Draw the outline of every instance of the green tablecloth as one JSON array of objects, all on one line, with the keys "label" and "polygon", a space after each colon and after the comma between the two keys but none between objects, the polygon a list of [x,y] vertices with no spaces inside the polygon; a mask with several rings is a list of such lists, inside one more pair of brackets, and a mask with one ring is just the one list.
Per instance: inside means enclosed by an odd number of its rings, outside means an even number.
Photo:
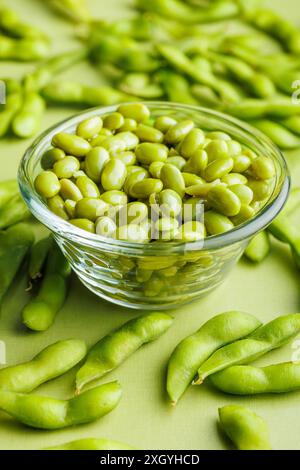
[{"label": "green tablecloth", "polygon": [[[103,419],[91,424],[56,432],[35,431],[18,424],[2,413],[0,417],[0,449],[37,449],[74,439],[89,437],[104,437],[119,440],[143,449],[226,449],[228,445],[219,434],[217,426],[217,410],[219,406],[235,402],[249,406],[264,417],[270,425],[273,448],[278,449],[300,449],[299,437],[300,429],[299,393],[277,396],[264,396],[251,399],[226,396],[204,386],[190,388],[176,409],[172,409],[166,400],[165,389],[165,371],[167,360],[175,345],[184,337],[193,332],[204,322],[214,315],[231,309],[249,311],[266,322],[278,315],[299,311],[299,276],[292,264],[289,251],[280,244],[276,244],[272,254],[261,266],[256,267],[244,261],[232,272],[227,281],[207,298],[174,311],[175,321],[174,327],[156,343],[144,347],[116,371],[108,375],[104,381],[119,379],[122,384],[124,393],[119,407]],[[20,312],[27,299],[24,276],[20,276],[8,293],[2,307],[0,323],[0,339],[6,343],[8,365],[29,359],[47,345],[60,339],[72,337],[84,338],[90,345],[112,329],[133,317],[136,313],[102,301],[85,289],[74,276],[67,303],[58,316],[55,324],[48,332],[35,334],[27,332],[20,324]],[[48,32],[55,39],[54,50],[67,50],[75,43],[72,25],[50,13],[43,0],[9,0],[9,5],[21,13],[24,18]],[[1,140],[0,145],[0,157],[1,161],[0,180],[15,177],[18,164],[28,142],[13,140]],[[122,17],[126,12],[126,0],[89,0],[95,15],[110,18]],[[40,388],[37,392],[64,398],[72,395],[74,376],[73,372]],[[297,0],[273,0],[270,4],[292,20],[300,22],[300,13]],[[67,73],[71,77],[79,77],[84,82],[99,83],[97,71],[84,64]],[[265,364],[290,360],[294,349],[290,345],[270,354],[257,364]],[[1,76],[12,75],[21,76],[33,66],[0,63]],[[52,108],[47,114],[43,122],[43,129],[75,112]],[[300,184],[300,152],[287,154],[295,184]]]}]

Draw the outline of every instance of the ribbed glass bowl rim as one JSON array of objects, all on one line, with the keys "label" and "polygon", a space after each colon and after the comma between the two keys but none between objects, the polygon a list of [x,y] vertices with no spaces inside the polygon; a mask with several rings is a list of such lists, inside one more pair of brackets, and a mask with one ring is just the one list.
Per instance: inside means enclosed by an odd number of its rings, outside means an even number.
[{"label": "ribbed glass bowl rim", "polygon": [[[116,111],[119,105],[91,108],[62,121],[48,129],[39,136],[26,151],[19,165],[18,178],[21,193],[34,216],[56,234],[81,244],[101,250],[108,250],[118,252],[148,255],[172,253],[184,253],[199,250],[203,251],[216,250],[242,241],[250,238],[257,232],[265,228],[279,214],[287,199],[290,187],[290,180],[287,163],[281,151],[272,142],[269,138],[253,127],[231,116],[199,106],[185,105],[179,103],[161,102],[145,102],[140,101],[151,109],[201,113],[209,118],[225,121],[258,143],[270,152],[277,158],[282,175],[277,175],[277,182],[268,203],[264,207],[253,219],[227,232],[198,241],[185,243],[179,242],[158,242],[147,244],[135,243],[107,238],[87,232],[72,225],[50,211],[37,193],[31,181],[28,166],[32,157],[41,150],[46,141],[50,143],[54,134],[64,131],[77,125],[80,121],[96,115],[102,115]],[[282,181],[278,189],[278,180]]]}]

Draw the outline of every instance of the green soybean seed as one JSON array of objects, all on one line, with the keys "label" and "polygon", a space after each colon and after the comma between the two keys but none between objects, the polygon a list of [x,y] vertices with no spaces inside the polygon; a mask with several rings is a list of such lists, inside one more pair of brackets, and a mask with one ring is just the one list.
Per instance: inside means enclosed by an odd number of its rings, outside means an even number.
[{"label": "green soybean seed", "polygon": [[249,180],[247,184],[253,192],[253,201],[259,201],[257,202],[263,201],[268,198],[271,194],[273,189],[271,182],[268,180],[259,181],[255,180]]},{"label": "green soybean seed", "polygon": [[165,162],[168,157],[168,149],[165,145],[152,143],[142,143],[137,146],[135,151],[138,162],[144,165],[149,165],[154,162]]},{"label": "green soybean seed", "polygon": [[78,218],[74,218],[69,221],[72,225],[76,226],[76,227],[91,233],[95,233],[95,225],[91,220],[83,218],[79,219]]},{"label": "green soybean seed", "polygon": [[274,177],[275,175],[275,167],[273,161],[269,158],[261,156],[254,160],[251,165],[250,170],[252,175],[256,178],[260,180],[266,180]]},{"label": "green soybean seed", "polygon": [[275,319],[269,323],[262,326],[255,332],[245,339],[224,347],[215,352],[206,362],[202,364],[198,371],[198,378],[197,383],[202,383],[208,376],[221,371],[233,365],[244,364],[251,362],[262,356],[272,350],[280,347],[287,343],[300,332],[300,314],[293,314],[282,316]]},{"label": "green soybean seed", "polygon": [[207,232],[211,235],[217,235],[231,230],[235,227],[234,226],[233,222],[227,217],[215,211],[210,210],[205,213],[204,218],[205,228],[206,226]]},{"label": "green soybean seed", "polygon": [[86,362],[76,375],[76,388],[79,392],[85,386],[93,381],[102,377],[109,372],[117,367],[123,362],[132,354],[143,345],[152,341],[158,338],[170,328],[173,322],[172,316],[162,313],[151,313],[131,320],[123,325],[118,329],[103,338],[97,343],[92,348],[89,352]]},{"label": "green soybean seed", "polygon": [[69,339],[70,340],[59,341],[48,346],[34,357],[31,361],[5,368],[0,370],[0,390],[9,390],[13,392],[24,393],[29,393],[42,384],[46,382],[62,375],[66,372],[71,369],[77,364],[86,356],[87,348],[83,340]]},{"label": "green soybean seed", "polygon": [[117,152],[126,151],[134,149],[138,145],[139,141],[138,137],[134,133],[130,132],[122,132],[106,138],[102,143],[101,141],[101,146],[108,150],[110,152]]},{"label": "green soybean seed", "polygon": [[146,199],[153,193],[157,193],[161,192],[163,188],[163,184],[161,180],[156,179],[152,178],[145,178],[141,181],[139,181],[134,184],[131,188],[128,194],[132,197],[140,199]]},{"label": "green soybean seed", "polygon": [[134,132],[137,136],[141,142],[160,143],[162,143],[164,139],[164,134],[160,131],[151,126],[143,124],[139,124]]},{"label": "green soybean seed", "polygon": [[128,200],[127,194],[122,191],[116,190],[111,190],[103,193],[100,197],[105,203],[111,206],[115,206],[119,207],[127,204]]},{"label": "green soybean seed", "polygon": [[183,198],[185,193],[185,184],[184,179],[180,170],[173,165],[167,164],[165,164],[162,169],[161,172],[161,180],[163,184],[163,188],[166,189],[171,189],[178,193],[181,198]]},{"label": "green soybean seed", "polygon": [[190,120],[186,120],[174,125],[174,126],[169,129],[165,135],[165,142],[169,144],[178,144],[178,143],[183,141],[183,140],[190,132],[194,127],[194,122]]},{"label": "green soybean seed", "polygon": [[205,180],[199,176],[193,173],[185,172],[186,171],[182,172],[182,175],[184,179],[186,188],[197,185],[204,184],[205,182]]},{"label": "green soybean seed", "polygon": [[239,198],[234,192],[227,188],[220,185],[215,187],[210,190],[207,197],[207,201],[211,207],[220,213],[228,217],[237,215],[240,211],[241,207],[241,203]]},{"label": "green soybean seed", "polygon": [[58,178],[72,178],[72,177],[80,168],[80,164],[78,159],[72,156],[68,156],[61,160],[60,160],[54,164],[53,168],[54,172]]},{"label": "green soybean seed", "polygon": [[117,229],[116,234],[116,238],[119,240],[135,243],[145,243],[150,240],[149,239],[148,230],[144,227],[142,225],[138,225],[131,223],[132,224],[122,226],[118,228]]},{"label": "green soybean seed", "polygon": [[124,132],[130,131],[128,132],[133,132],[136,130],[137,126],[137,122],[133,119],[129,118],[125,118],[124,121],[123,125],[120,127],[119,131]]},{"label": "green soybean seed", "polygon": [[12,416],[18,421],[32,428],[54,430],[91,422],[102,417],[110,412],[118,405],[122,393],[120,385],[116,382],[111,382],[89,390],[84,393],[69,400],[63,400],[37,395],[16,393],[11,391],[0,390],[0,409]]},{"label": "green soybean seed", "polygon": [[121,114],[126,118],[134,119],[135,121],[139,123],[144,122],[148,120],[150,116],[150,112],[146,105],[145,105],[141,103],[131,103],[127,104],[124,104],[119,106],[117,111]]},{"label": "green soybean seed", "polygon": [[203,199],[198,197],[193,197],[186,200],[185,200],[182,206],[182,216],[184,223],[194,220],[198,220],[203,217],[204,210],[203,203]]},{"label": "green soybean seed", "polygon": [[81,193],[84,198],[96,198],[100,197],[100,192],[98,187],[94,182],[93,180],[84,175],[76,178],[76,185],[79,189]]},{"label": "green soybean seed", "polygon": [[166,163],[171,164],[177,167],[180,171],[185,167],[186,161],[183,157],[173,155],[175,156],[168,157],[166,161]]},{"label": "green soybean seed", "polygon": [[94,117],[87,119],[83,121],[77,126],[76,133],[78,136],[88,140],[94,138],[101,130],[103,126],[103,122],[100,116],[95,116]]},{"label": "green soybean seed", "polygon": [[65,158],[66,155],[64,151],[60,149],[56,148],[46,151],[43,155],[41,161],[41,165],[43,169],[44,170],[48,170],[52,168],[55,163]]},{"label": "green soybean seed", "polygon": [[124,184],[124,188],[123,188],[126,194],[130,195],[131,194],[131,190],[132,188],[136,183],[148,178],[149,174],[147,170],[140,167],[139,166],[139,170],[131,173],[127,177]]},{"label": "green soybean seed", "polygon": [[202,130],[201,130],[197,128],[193,128],[189,133],[183,140],[181,143],[180,148],[180,153],[184,158],[188,159],[204,144],[205,140],[205,135]]},{"label": "green soybean seed", "polygon": [[135,153],[131,151],[125,151],[123,152],[119,152],[111,153],[111,156],[120,160],[127,166],[131,166],[135,165],[137,159]]},{"label": "green soybean seed", "polygon": [[233,157],[233,161],[234,163],[232,171],[236,173],[243,173],[247,171],[251,165],[252,160],[246,155],[242,154]]},{"label": "green soybean seed", "polygon": [[104,439],[84,438],[86,439],[81,439],[69,442],[55,446],[46,448],[47,451],[51,450],[58,451],[56,450],[69,451],[81,451],[85,450],[89,451],[110,450],[132,450],[133,448],[127,445],[120,442]]},{"label": "green soybean seed", "polygon": [[241,207],[239,213],[235,216],[231,217],[231,220],[234,224],[236,226],[240,225],[246,222],[254,217],[256,212],[254,208],[246,204],[241,204]]},{"label": "green soybean seed", "polygon": [[183,224],[180,228],[178,237],[181,241],[190,243],[191,242],[202,240],[204,239],[206,233],[205,231],[205,227],[201,222],[197,221],[188,221]]},{"label": "green soybean seed", "polygon": [[181,341],[173,352],[169,360],[167,375],[167,392],[173,404],[176,404],[179,399],[191,383],[197,372],[201,364],[205,362],[213,353],[221,347],[245,337],[257,329],[261,324],[260,320],[249,314],[237,311],[230,311],[216,316],[211,319],[201,326],[197,332]]},{"label": "green soybean seed", "polygon": [[64,209],[66,212],[69,218],[71,219],[75,218],[75,215],[76,201],[71,200],[68,200],[64,201]]},{"label": "green soybean seed", "polygon": [[166,232],[175,231],[177,230],[179,226],[179,222],[175,219],[170,217],[161,217],[155,224],[155,229],[160,232]]},{"label": "green soybean seed", "polygon": [[64,220],[68,220],[69,218],[68,213],[65,208],[65,204],[64,201],[61,196],[57,195],[55,195],[47,200],[47,204],[50,210],[59,217],[60,217]]},{"label": "green soybean seed", "polygon": [[101,147],[95,147],[87,153],[85,160],[85,170],[88,177],[92,179],[96,183],[100,183],[101,179],[101,175],[105,165],[109,161],[110,157],[108,151]]},{"label": "green soybean seed", "polygon": [[160,131],[164,133],[166,133],[170,128],[175,126],[177,123],[177,122],[174,118],[167,116],[161,116],[157,118],[156,119],[154,123],[154,127]]},{"label": "green soybean seed", "polygon": [[95,227],[96,234],[97,234],[103,237],[111,238],[115,238],[115,235],[117,227],[115,223],[110,217],[106,216],[103,216],[98,219],[97,219]]},{"label": "green soybean seed", "polygon": [[103,118],[103,123],[104,127],[110,130],[114,131],[120,129],[124,124],[125,120],[123,116],[123,115],[118,112],[115,112],[108,115]]},{"label": "green soybean seed", "polygon": [[223,187],[227,187],[223,183],[222,184],[220,179],[218,179],[210,183],[204,183],[202,182],[186,188],[185,192],[189,195],[192,196],[201,197],[206,198],[210,191],[210,190],[219,185]]},{"label": "green soybean seed", "polygon": [[158,179],[160,179],[161,170],[164,165],[164,162],[155,161],[151,163],[149,167],[149,172],[152,177]]},{"label": "green soybean seed", "polygon": [[253,238],[250,242],[244,253],[247,259],[248,259],[254,263],[259,263],[263,261],[267,257],[270,252],[271,247],[270,244],[270,239],[268,234],[266,231],[262,231]]},{"label": "green soybean seed", "polygon": [[120,159],[113,158],[107,162],[102,172],[101,177],[101,184],[105,191],[114,190],[122,190],[127,175],[126,166]]},{"label": "green soybean seed", "polygon": [[45,198],[51,198],[58,194],[60,192],[61,188],[61,184],[58,179],[58,178],[53,172],[49,171],[43,171],[43,172],[39,174],[36,178],[34,183],[36,191],[37,191],[39,195]]},{"label": "green soybean seed", "polygon": [[209,163],[214,161],[218,159],[225,159],[229,157],[229,152],[228,145],[227,141],[223,140],[213,140],[205,146],[205,150],[208,156],[208,159]]},{"label": "green soybean seed", "polygon": [[204,177],[208,182],[212,182],[212,181],[223,177],[232,171],[233,165],[233,159],[231,158],[220,158],[216,160],[211,162],[206,168],[204,172]]},{"label": "green soybean seed", "polygon": [[53,137],[52,141],[52,145],[65,151],[67,155],[72,155],[76,157],[83,157],[91,150],[91,146],[88,141],[78,136],[65,133],[58,133]]},{"label": "green soybean seed", "polygon": [[229,186],[229,188],[239,199],[241,203],[241,204],[250,205],[253,199],[253,192],[250,187],[249,187],[244,184],[234,184]]},{"label": "green soybean seed", "polygon": [[186,163],[187,164],[183,167],[184,172],[188,172],[193,173],[197,175],[201,175],[206,168],[208,163],[208,156],[206,151],[202,149],[196,150],[193,154]]},{"label": "green soybean seed", "polygon": [[229,186],[238,185],[246,185],[248,181],[248,180],[244,175],[237,173],[231,173],[226,175],[221,178],[221,182],[222,182]]},{"label": "green soybean seed", "polygon": [[107,211],[108,207],[106,203],[102,199],[88,198],[83,198],[76,203],[75,214],[75,218],[82,219],[86,219],[90,220],[94,222],[97,218],[103,215]]},{"label": "green soybean seed", "polygon": [[61,189],[60,187],[60,194],[64,200],[70,199],[75,201],[79,201],[83,197],[80,190],[75,183],[68,179],[64,178],[60,180]]},{"label": "green soybean seed", "polygon": [[239,156],[242,152],[242,147],[240,143],[234,140],[229,140],[231,141],[227,141],[228,155],[228,156],[233,158],[234,157]]},{"label": "green soybean seed", "polygon": [[176,217],[180,214],[182,207],[182,200],[178,193],[175,191],[171,189],[164,189],[158,196],[158,203],[160,207],[161,213],[165,215],[166,216],[172,217]]},{"label": "green soybean seed", "polygon": [[134,224],[138,225],[143,223],[148,217],[148,206],[141,202],[132,202],[123,207],[119,213],[119,222],[121,226],[125,225]]},{"label": "green soybean seed", "polygon": [[239,405],[228,405],[218,409],[221,428],[224,432],[234,444],[238,450],[271,450],[269,431],[267,424],[262,418],[247,408]]}]

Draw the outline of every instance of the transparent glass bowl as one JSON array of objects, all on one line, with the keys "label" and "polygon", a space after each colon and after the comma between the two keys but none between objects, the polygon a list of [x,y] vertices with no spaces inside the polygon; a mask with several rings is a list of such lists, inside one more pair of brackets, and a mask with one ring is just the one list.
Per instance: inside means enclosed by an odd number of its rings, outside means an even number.
[{"label": "transparent glass bowl", "polygon": [[35,190],[34,185],[35,178],[41,170],[41,156],[50,147],[52,138],[58,132],[73,132],[80,121],[95,115],[102,115],[115,111],[117,107],[95,108],[64,121],[48,130],[37,139],[27,151],[21,162],[19,170],[19,183],[22,195],[34,216],[50,230],[78,276],[85,286],[101,298],[126,307],[151,310],[173,308],[197,299],[211,291],[220,284],[239,259],[251,237],[269,225],[281,210],[285,203],[289,192],[290,182],[286,163],[282,154],[264,135],[244,123],[225,115],[202,108],[171,103],[147,102],[153,116],[169,115],[179,119],[192,119],[198,127],[208,131],[219,130],[227,133],[240,142],[256,152],[273,159],[276,169],[276,177],[273,191],[265,205],[253,219],[229,232],[208,238],[203,241],[189,243],[169,242],[159,242],[147,244],[132,243],[105,238],[89,233],[77,228],[53,214]]}]

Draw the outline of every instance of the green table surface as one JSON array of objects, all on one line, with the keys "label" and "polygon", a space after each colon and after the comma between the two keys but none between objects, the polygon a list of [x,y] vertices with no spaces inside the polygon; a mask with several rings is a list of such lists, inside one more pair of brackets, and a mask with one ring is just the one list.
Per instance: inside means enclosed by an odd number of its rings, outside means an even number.
[{"label": "green table surface", "polygon": [[[288,248],[275,242],[273,252],[264,263],[257,267],[243,260],[232,272],[224,284],[206,298],[172,312],[175,318],[174,326],[157,342],[146,346],[140,350],[118,369],[104,378],[103,382],[119,379],[123,387],[123,397],[119,406],[109,415],[95,423],[55,432],[37,431],[23,426],[1,413],[0,418],[0,449],[37,449],[75,439],[90,437],[102,437],[119,440],[141,449],[229,449],[228,444],[219,433],[217,423],[217,407],[232,403],[239,403],[250,407],[266,419],[270,426],[273,449],[300,449],[300,410],[299,406],[300,392],[286,395],[249,398],[235,398],[218,393],[207,386],[191,387],[174,410],[166,400],[165,385],[165,372],[167,361],[176,344],[184,337],[194,332],[204,322],[216,314],[229,310],[242,310],[256,314],[262,321],[269,321],[278,315],[291,313],[299,311],[299,274],[293,266]],[[0,340],[6,343],[7,365],[28,360],[46,346],[58,340],[73,337],[84,338],[90,346],[109,331],[135,316],[137,312],[118,307],[101,300],[84,288],[74,275],[69,296],[53,327],[45,333],[30,333],[20,325],[20,313],[29,296],[25,293],[26,281],[21,274],[10,290],[2,306],[0,322]],[[73,36],[73,26],[49,11],[44,0],[11,0],[7,3],[19,12],[23,18],[45,30],[55,39],[53,47],[55,51],[67,50],[77,43]],[[14,177],[21,157],[29,141],[0,140],[1,180]],[[111,19],[128,15],[129,11],[125,0],[90,0],[89,3],[95,15]],[[74,371],[42,387],[36,392],[63,398],[73,395]],[[298,0],[272,0],[272,7],[300,25],[300,15]],[[87,65],[81,65],[68,72],[66,76],[79,78],[84,83],[99,84],[98,72]],[[268,355],[257,364],[268,364],[290,360],[294,351],[291,344]],[[71,109],[52,108],[48,111],[42,124],[45,129],[56,122],[74,113]],[[35,65],[0,63],[1,76],[21,76]],[[293,152],[286,155],[290,165],[294,185],[300,184],[300,152]]]}]

